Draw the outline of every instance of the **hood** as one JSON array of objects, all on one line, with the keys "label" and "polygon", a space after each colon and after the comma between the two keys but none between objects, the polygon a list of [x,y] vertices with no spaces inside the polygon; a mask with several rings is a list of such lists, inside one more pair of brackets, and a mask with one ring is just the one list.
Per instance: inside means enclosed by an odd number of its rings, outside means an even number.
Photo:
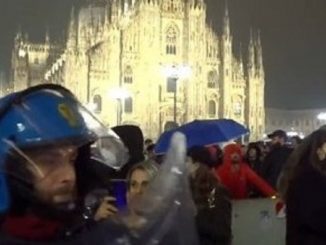
[{"label": "hood", "polygon": [[130,155],[129,163],[137,163],[144,160],[145,159],[144,154],[144,139],[143,134],[141,130],[138,126],[132,125],[120,125],[122,126],[117,126],[111,129],[120,137],[120,138],[128,149],[129,151],[129,157]]},{"label": "hood", "polygon": [[228,166],[232,164],[231,155],[235,153],[239,154],[241,157],[242,155],[241,147],[239,145],[235,144],[229,144],[223,149],[224,153],[223,158],[223,165],[228,165]]}]

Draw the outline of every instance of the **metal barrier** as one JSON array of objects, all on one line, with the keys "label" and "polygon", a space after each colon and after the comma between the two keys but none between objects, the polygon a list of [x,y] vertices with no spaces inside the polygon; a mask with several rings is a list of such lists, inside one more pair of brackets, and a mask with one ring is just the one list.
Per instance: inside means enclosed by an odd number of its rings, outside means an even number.
[{"label": "metal barrier", "polygon": [[283,210],[280,211],[278,207],[278,201],[274,199],[254,199],[250,200],[233,201],[233,218],[232,222],[233,236],[233,245],[285,245],[286,221],[284,215],[282,214]]}]

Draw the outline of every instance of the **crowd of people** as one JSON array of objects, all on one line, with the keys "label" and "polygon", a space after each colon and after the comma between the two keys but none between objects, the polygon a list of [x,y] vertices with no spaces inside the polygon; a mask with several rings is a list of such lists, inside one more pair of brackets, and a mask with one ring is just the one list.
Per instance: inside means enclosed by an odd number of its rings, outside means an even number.
[{"label": "crowd of people", "polygon": [[[270,140],[268,141],[251,142],[246,145],[240,145],[235,142],[231,142],[222,148],[218,145],[206,146],[197,146],[203,148],[200,154],[204,156],[207,150],[208,157],[202,163],[213,170],[216,178],[227,188],[231,195],[232,199],[243,199],[256,197],[271,197],[277,194],[277,181],[286,162],[292,151],[297,146],[292,143],[292,139],[288,138],[285,131],[281,130],[277,130],[268,136]],[[159,163],[161,156],[157,156],[154,151],[155,145],[151,139],[145,139],[145,155],[149,158]]]},{"label": "crowd of people", "polygon": [[[8,96],[0,100],[0,164],[1,168],[0,181],[0,244],[29,244],[70,241],[86,231],[105,223],[117,220],[117,214],[124,210],[128,210],[127,229],[121,229],[119,222],[110,225],[113,236],[119,234],[120,243],[106,243],[110,244],[129,244],[120,240],[128,234],[135,244],[141,244],[142,239],[130,232],[145,225],[142,218],[148,210],[140,210],[137,205],[159,174],[166,157],[155,153],[155,142],[149,138],[145,140],[139,127],[130,125],[118,126],[108,130],[81,106],[77,99],[67,89],[54,85],[41,85]],[[194,227],[197,231],[199,244],[204,245],[218,244],[225,245],[232,245],[232,200],[268,197],[281,197],[287,206],[287,244],[325,244],[326,234],[324,218],[326,214],[326,199],[323,194],[326,186],[326,130],[322,128],[315,132],[302,142],[298,138],[289,139],[284,131],[278,130],[268,135],[270,142],[253,142],[243,146],[232,141],[222,147],[218,145],[202,146],[198,145],[186,149],[186,171],[193,208]],[[152,228],[144,229],[143,234],[150,234],[154,228],[170,227],[155,244],[179,244],[172,225],[162,226],[153,221]],[[173,168],[170,173],[179,176],[182,172]],[[157,200],[163,207],[165,200]],[[77,244],[87,244],[79,239]]]}]

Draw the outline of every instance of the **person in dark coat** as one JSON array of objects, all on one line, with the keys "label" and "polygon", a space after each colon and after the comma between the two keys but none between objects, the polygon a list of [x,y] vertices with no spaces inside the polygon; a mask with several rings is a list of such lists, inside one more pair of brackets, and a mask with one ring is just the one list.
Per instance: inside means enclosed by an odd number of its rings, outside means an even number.
[{"label": "person in dark coat", "polygon": [[221,185],[211,169],[209,167],[213,167],[209,151],[206,147],[192,147],[188,152],[188,161],[191,177],[190,184],[194,202],[197,208],[196,223],[198,233],[200,242],[201,245],[227,245],[231,244],[232,237],[231,226],[231,218],[232,208],[228,191]]},{"label": "person in dark coat", "polygon": [[223,164],[223,151],[220,146],[216,145],[214,145],[207,147],[207,148],[210,153],[212,165],[211,163],[208,167],[213,169],[217,169],[219,166]]},{"label": "person in dark coat", "polygon": [[276,130],[271,134],[267,136],[271,139],[272,148],[271,150],[265,158],[263,165],[262,171],[261,173],[263,178],[274,188],[276,188],[278,178],[288,158],[292,151],[290,148],[285,145],[285,144],[287,140],[287,135],[285,131],[281,130]]},{"label": "person in dark coat", "polygon": [[292,148],[295,148],[299,146],[302,142],[302,138],[301,138],[298,136],[295,136],[291,137],[291,143],[290,141]]},{"label": "person in dark coat", "polygon": [[261,176],[262,169],[262,165],[261,156],[262,154],[260,149],[257,144],[253,143],[248,144],[248,148],[246,153],[245,160],[249,165],[257,174]]},{"label": "person in dark coat", "polygon": [[[258,143],[249,143],[246,154],[245,155],[245,161],[259,177],[260,176],[262,175],[263,162],[262,161],[262,153],[260,148],[258,145]],[[251,186],[251,188],[249,196],[251,198],[256,198],[263,197],[260,193],[255,187],[256,186]]]},{"label": "person in dark coat", "polygon": [[141,130],[138,126],[132,125],[120,125],[122,126],[117,126],[112,128],[112,129],[120,138],[129,151],[129,160],[126,165],[124,165],[122,169],[119,171],[117,173],[114,177],[118,179],[126,179],[128,173],[131,168],[136,164],[141,162],[145,160],[144,151],[144,139],[143,134]]},{"label": "person in dark coat", "polygon": [[156,159],[156,155],[154,150],[155,148],[155,144],[150,144],[152,145],[147,146],[146,151],[146,158],[151,160],[155,160]]},{"label": "person in dark coat", "polygon": [[319,245],[326,244],[326,181],[326,127],[316,131],[309,136],[300,144],[290,157],[281,175],[279,182],[279,190],[286,204],[287,214],[287,233],[286,237],[287,245]]}]

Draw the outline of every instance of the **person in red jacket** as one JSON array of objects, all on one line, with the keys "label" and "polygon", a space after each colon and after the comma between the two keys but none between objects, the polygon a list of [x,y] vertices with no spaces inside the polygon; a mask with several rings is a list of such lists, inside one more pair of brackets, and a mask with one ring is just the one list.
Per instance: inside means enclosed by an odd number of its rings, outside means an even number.
[{"label": "person in red jacket", "polygon": [[243,199],[247,198],[250,190],[249,186],[255,186],[264,196],[269,197],[276,195],[276,191],[266,182],[255,173],[246,163],[242,161],[241,148],[236,144],[230,144],[225,147],[224,150],[223,164],[217,168],[217,174],[221,181],[230,192],[234,200],[235,199]]}]

